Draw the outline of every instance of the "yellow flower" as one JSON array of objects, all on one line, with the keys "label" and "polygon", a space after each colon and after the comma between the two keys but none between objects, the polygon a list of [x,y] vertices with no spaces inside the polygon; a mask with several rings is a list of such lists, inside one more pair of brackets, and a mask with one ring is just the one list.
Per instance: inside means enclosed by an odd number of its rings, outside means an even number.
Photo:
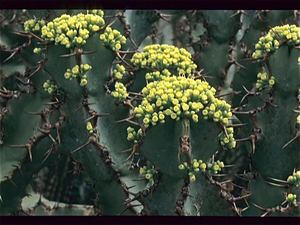
[{"label": "yellow flower", "polygon": [[185,103],[183,103],[182,106],[183,111],[188,111],[189,109],[189,105]]},{"label": "yellow flower", "polygon": [[154,176],[152,174],[148,173],[147,173],[145,177],[145,178],[149,180]]},{"label": "yellow flower", "polygon": [[163,113],[160,113],[159,115],[159,119],[162,120],[164,120],[165,117]]},{"label": "yellow flower", "polygon": [[78,74],[79,72],[79,68],[80,67],[76,66],[72,68],[72,73],[74,74]]},{"label": "yellow flower", "polygon": [[88,131],[93,129],[93,127],[91,123],[92,122],[88,122],[86,127]]},{"label": "yellow flower", "polygon": [[65,78],[68,79],[70,78],[72,74],[68,72],[67,71],[64,75]]},{"label": "yellow flower", "polygon": [[44,88],[48,88],[49,87],[49,83],[47,82],[46,81],[43,85]]},{"label": "yellow flower", "polygon": [[80,86],[85,86],[87,83],[87,79],[81,79]]},{"label": "yellow flower", "polygon": [[203,94],[201,98],[202,98],[202,100],[206,101],[207,99],[207,95]]},{"label": "yellow flower", "polygon": [[178,99],[173,99],[172,101],[173,105],[178,105],[179,103]]},{"label": "yellow flower", "polygon": [[196,178],[194,174],[190,176],[190,181],[193,182],[197,179]]},{"label": "yellow flower", "polygon": [[152,119],[153,122],[157,122],[158,121],[158,117],[157,116],[153,116]]},{"label": "yellow flower", "polygon": [[174,110],[175,112],[179,112],[180,110],[180,108],[177,104],[175,107],[174,105]]},{"label": "yellow flower", "polygon": [[275,83],[276,82],[272,79],[269,80],[269,85],[273,86]]},{"label": "yellow flower", "polygon": [[214,165],[213,168],[214,172],[215,171],[221,170],[220,169],[219,165]]},{"label": "yellow flower", "polygon": [[150,122],[149,118],[145,117],[143,120],[144,125],[145,124],[149,124]]},{"label": "yellow flower", "polygon": [[93,31],[96,32],[100,29],[98,25],[93,25],[92,28]]},{"label": "yellow flower", "polygon": [[194,122],[198,122],[198,115],[196,114],[195,113],[192,117],[192,118]]},{"label": "yellow flower", "polygon": [[119,43],[118,42],[115,46],[115,47],[117,50],[121,49],[121,44]]},{"label": "yellow flower", "polygon": [[181,170],[185,169],[184,165],[182,164],[180,164],[179,167],[180,171]]},{"label": "yellow flower", "polygon": [[83,42],[83,38],[81,37],[77,37],[76,40],[77,43],[80,44]]},{"label": "yellow flower", "polygon": [[175,113],[171,113],[171,117],[172,119],[176,119],[177,118],[177,114]]},{"label": "yellow flower", "polygon": [[224,124],[228,124],[228,118],[224,117],[226,118],[223,118],[223,121],[222,121]]},{"label": "yellow flower", "polygon": [[195,168],[198,168],[199,166],[199,164],[196,160],[193,164],[194,169]]}]

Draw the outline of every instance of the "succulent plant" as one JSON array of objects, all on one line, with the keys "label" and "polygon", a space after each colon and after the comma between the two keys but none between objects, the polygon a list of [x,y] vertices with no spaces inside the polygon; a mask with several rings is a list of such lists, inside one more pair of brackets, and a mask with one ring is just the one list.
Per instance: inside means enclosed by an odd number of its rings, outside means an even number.
[{"label": "succulent plant", "polygon": [[0,35],[1,83],[0,95],[1,107],[0,152],[1,156],[0,215],[158,215],[285,216],[299,216],[300,148],[300,94],[299,69],[300,23],[298,11],[207,10],[199,11],[121,10],[52,10],[48,11],[38,10],[1,11]]}]

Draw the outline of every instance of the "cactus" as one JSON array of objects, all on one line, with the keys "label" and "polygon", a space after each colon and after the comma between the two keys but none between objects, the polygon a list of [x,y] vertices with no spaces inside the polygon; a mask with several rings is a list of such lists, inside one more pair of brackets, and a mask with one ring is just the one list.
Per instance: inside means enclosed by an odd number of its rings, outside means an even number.
[{"label": "cactus", "polygon": [[1,111],[0,147],[1,161],[0,204],[1,215],[178,215],[209,216],[213,215],[232,216],[299,216],[300,159],[299,154],[300,95],[299,70],[300,23],[298,11],[191,11],[113,10],[37,11],[18,10],[1,12],[1,87],[0,91]]}]

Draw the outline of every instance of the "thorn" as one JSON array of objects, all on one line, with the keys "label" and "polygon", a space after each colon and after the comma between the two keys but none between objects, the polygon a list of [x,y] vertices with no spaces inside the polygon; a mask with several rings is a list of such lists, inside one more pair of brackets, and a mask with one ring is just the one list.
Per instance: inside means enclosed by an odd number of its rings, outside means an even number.
[{"label": "thorn", "polygon": [[255,204],[255,203],[249,202],[252,204],[257,208],[263,211],[266,211],[266,209],[262,207]]},{"label": "thorn", "polygon": [[240,59],[240,61],[254,61],[266,58],[263,56],[255,58],[250,58]]},{"label": "thorn", "polygon": [[84,121],[85,122],[86,122],[96,117],[101,117],[110,115],[113,113],[106,113],[102,114],[97,114],[93,115]]},{"label": "thorn", "polygon": [[9,147],[18,148],[26,148],[29,154],[29,156],[32,163],[32,158],[31,145],[27,143],[28,144],[22,145],[9,145]]},{"label": "thorn", "polygon": [[292,138],[289,142],[285,144],[282,148],[283,149],[293,142],[294,141],[300,137],[300,129],[298,129],[294,138]]},{"label": "thorn", "polygon": [[276,187],[284,188],[288,188],[290,186],[286,185],[282,185],[273,183],[266,181],[264,182],[266,183]]},{"label": "thorn", "polygon": [[269,179],[280,182],[287,184],[288,184],[288,181],[278,179],[274,178],[268,177]]},{"label": "thorn", "polygon": [[74,111],[76,112],[83,107],[87,105],[92,105],[96,103],[84,103]]},{"label": "thorn", "polygon": [[64,55],[60,55],[60,57],[68,57],[75,56],[79,54],[81,55],[88,54],[92,54],[98,52],[96,51],[82,51],[82,49],[79,49],[81,50],[77,50],[79,51],[77,52],[74,51],[73,53]]},{"label": "thorn", "polygon": [[71,155],[77,152],[85,147],[90,144],[90,141],[89,141],[80,147],[76,149],[72,152],[71,151]]},{"label": "thorn", "polygon": [[230,124],[225,127],[238,127],[247,125],[249,123],[242,123],[240,124]]},{"label": "thorn", "polygon": [[[45,154],[47,154],[47,155],[43,161],[42,160],[41,165],[47,160],[52,153],[54,149],[57,150],[57,149],[56,145],[52,145],[50,148]],[[46,153],[49,152],[48,154]]]},{"label": "thorn", "polygon": [[11,181],[12,184],[17,188],[16,184],[13,182],[12,178],[7,177],[9,176],[3,176],[6,178]]},{"label": "thorn", "polygon": [[131,185],[133,186],[127,187],[127,191],[128,190],[132,188],[137,186],[135,185]]},{"label": "thorn", "polygon": [[119,216],[125,212],[127,210],[134,207],[138,206],[142,206],[142,204],[135,204],[137,205],[133,205],[125,206],[127,207],[123,210],[122,211],[122,212],[117,215]]},{"label": "thorn", "polygon": [[240,15],[243,14],[249,17],[249,15],[243,10],[236,10],[238,11],[234,14],[230,16],[230,18],[240,14]]},{"label": "thorn", "polygon": [[229,175],[227,174],[212,174],[212,176],[217,177],[223,177]]},{"label": "thorn", "polygon": [[251,193],[249,194],[238,197],[235,198],[235,202],[236,201],[247,198],[248,197],[252,195]]}]

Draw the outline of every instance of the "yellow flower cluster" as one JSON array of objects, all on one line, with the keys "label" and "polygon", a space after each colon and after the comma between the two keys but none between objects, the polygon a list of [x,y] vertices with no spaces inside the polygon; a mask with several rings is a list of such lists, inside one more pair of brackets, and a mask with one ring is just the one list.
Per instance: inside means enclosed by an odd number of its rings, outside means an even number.
[{"label": "yellow flower cluster", "polygon": [[289,184],[296,185],[294,186],[299,187],[300,185],[300,170],[296,171],[298,172],[293,173],[293,175],[290,175],[287,180]]},{"label": "yellow flower cluster", "polygon": [[128,141],[132,141],[133,140],[135,142],[139,141],[141,138],[143,134],[142,131],[141,127],[136,133],[135,129],[129,126],[127,129],[127,139]]},{"label": "yellow flower cluster", "polygon": [[34,53],[39,55],[44,58],[46,55],[41,48],[34,48],[33,51]]},{"label": "yellow flower cluster", "polygon": [[93,132],[93,127],[91,123],[92,122],[87,122],[87,126],[86,127],[89,133],[92,134]]},{"label": "yellow flower cluster", "polygon": [[96,14],[88,14],[79,13],[79,14],[72,16],[64,14],[50,22],[46,25],[42,27],[42,33],[41,37],[47,40],[54,41],[56,45],[60,44],[65,46],[68,48],[76,46],[81,46],[85,44],[87,39],[95,32],[99,31],[100,27],[104,25],[105,23],[104,19],[100,16]]},{"label": "yellow flower cluster", "polygon": [[221,132],[218,136],[219,139],[222,146],[229,147],[227,148],[231,149],[236,147],[236,142],[233,136],[234,130],[232,127],[230,127],[226,128],[226,129],[228,136],[228,138],[224,132]]},{"label": "yellow flower cluster", "polygon": [[65,78],[71,80],[78,77],[81,79],[80,85],[83,86],[85,86],[87,83],[87,77],[86,73],[93,68],[88,64],[81,64],[80,67],[77,65],[75,66],[71,69],[67,69],[66,73],[64,75]]},{"label": "yellow flower cluster", "polygon": [[289,204],[293,205],[297,205],[297,198],[296,194],[291,193],[290,192],[286,198],[286,200]]},{"label": "yellow flower cluster", "polygon": [[112,74],[111,75],[112,77],[118,79],[118,80],[122,79],[124,74],[125,74],[125,67],[123,65],[117,64],[116,63],[116,68],[114,69]]},{"label": "yellow flower cluster", "polygon": [[213,164],[209,163],[208,162],[207,169],[212,171],[214,174],[218,174],[221,170],[223,167],[224,169],[224,163],[218,160],[219,161],[214,162]]},{"label": "yellow flower cluster", "polygon": [[275,77],[273,76],[269,79],[268,75],[266,74],[268,73],[258,73],[257,76],[256,88],[260,90],[261,91],[264,87],[269,86],[271,87],[274,86],[275,82]]},{"label": "yellow flower cluster", "polygon": [[268,34],[265,36],[260,38],[258,43],[255,46],[255,51],[252,56],[254,58],[260,57],[264,55],[267,52],[273,52],[279,48],[282,41],[286,41],[286,43],[290,46],[300,45],[300,28],[295,25],[291,25],[287,24],[288,25],[281,26],[277,26],[269,30]]},{"label": "yellow flower cluster", "polygon": [[180,164],[178,168],[181,170],[182,170],[186,169],[188,172],[189,178],[191,182],[194,182],[196,179],[194,172],[200,172],[198,171],[204,172],[208,169],[209,170],[216,174],[221,171],[222,168],[224,168],[224,163],[218,160],[212,164],[210,163],[207,164],[202,161],[203,160],[198,160],[194,159],[191,166],[188,165],[186,161],[182,164]]},{"label": "yellow flower cluster", "polygon": [[150,169],[149,170],[146,166],[142,166],[144,167],[141,167],[139,172],[141,172],[139,173],[145,177],[145,178],[151,182],[152,180],[153,182],[154,177],[157,173],[157,170],[153,169],[154,168]]},{"label": "yellow flower cluster", "polygon": [[127,90],[123,83],[117,82],[115,84],[115,91],[114,91],[110,94],[119,101],[124,101],[128,96]]},{"label": "yellow flower cluster", "polygon": [[36,32],[40,32],[42,27],[45,25],[45,21],[43,20],[38,20],[38,21],[34,19],[30,19],[30,20],[25,21],[24,25],[24,29],[26,33],[31,32],[35,33]]},{"label": "yellow flower cluster", "polygon": [[112,30],[111,27],[107,27],[104,33],[100,35],[100,40],[102,40],[105,46],[106,46],[110,47],[113,51],[120,50],[122,46],[122,44],[125,44],[126,42],[126,37],[122,35],[121,34],[117,29]]},{"label": "yellow flower cluster", "polygon": [[101,10],[97,9],[99,10],[95,9],[90,11],[92,12],[91,13],[95,15],[97,15],[101,17],[105,16],[104,15],[104,14],[103,10]]},{"label": "yellow flower cluster", "polygon": [[57,85],[53,82],[55,81],[50,80],[47,80],[43,85],[44,91],[48,92],[50,96],[51,95],[54,94],[58,89]]},{"label": "yellow flower cluster", "polygon": [[143,52],[134,54],[131,60],[133,64],[141,68],[149,67],[156,70],[161,70],[165,68],[177,68],[178,74],[180,75],[191,74],[197,67],[197,65],[193,63],[191,59],[191,55],[186,49],[182,48],[178,49],[178,48],[172,45],[162,44],[163,45],[156,44],[152,45],[144,46]]},{"label": "yellow flower cluster", "polygon": [[233,115],[230,111],[231,106],[223,100],[220,100],[214,97],[216,90],[207,83],[206,81],[196,80],[182,76],[171,76],[161,76],[161,80],[148,83],[147,86],[142,89],[142,93],[144,97],[140,105],[134,108],[137,117],[143,117],[143,122],[147,128],[150,124],[155,125],[159,122],[164,124],[165,120],[165,116],[169,116],[175,120],[180,120],[181,117],[191,117],[194,122],[198,122],[198,113],[206,106],[207,106],[202,112],[205,119],[210,118],[217,122],[220,122],[224,124],[228,124],[228,117]]},{"label": "yellow flower cluster", "polygon": [[162,70],[161,72],[159,71],[157,71],[146,73],[145,77],[148,82],[154,81],[158,81],[162,80],[163,75],[164,76],[167,77],[171,76],[171,72],[167,69]]}]

